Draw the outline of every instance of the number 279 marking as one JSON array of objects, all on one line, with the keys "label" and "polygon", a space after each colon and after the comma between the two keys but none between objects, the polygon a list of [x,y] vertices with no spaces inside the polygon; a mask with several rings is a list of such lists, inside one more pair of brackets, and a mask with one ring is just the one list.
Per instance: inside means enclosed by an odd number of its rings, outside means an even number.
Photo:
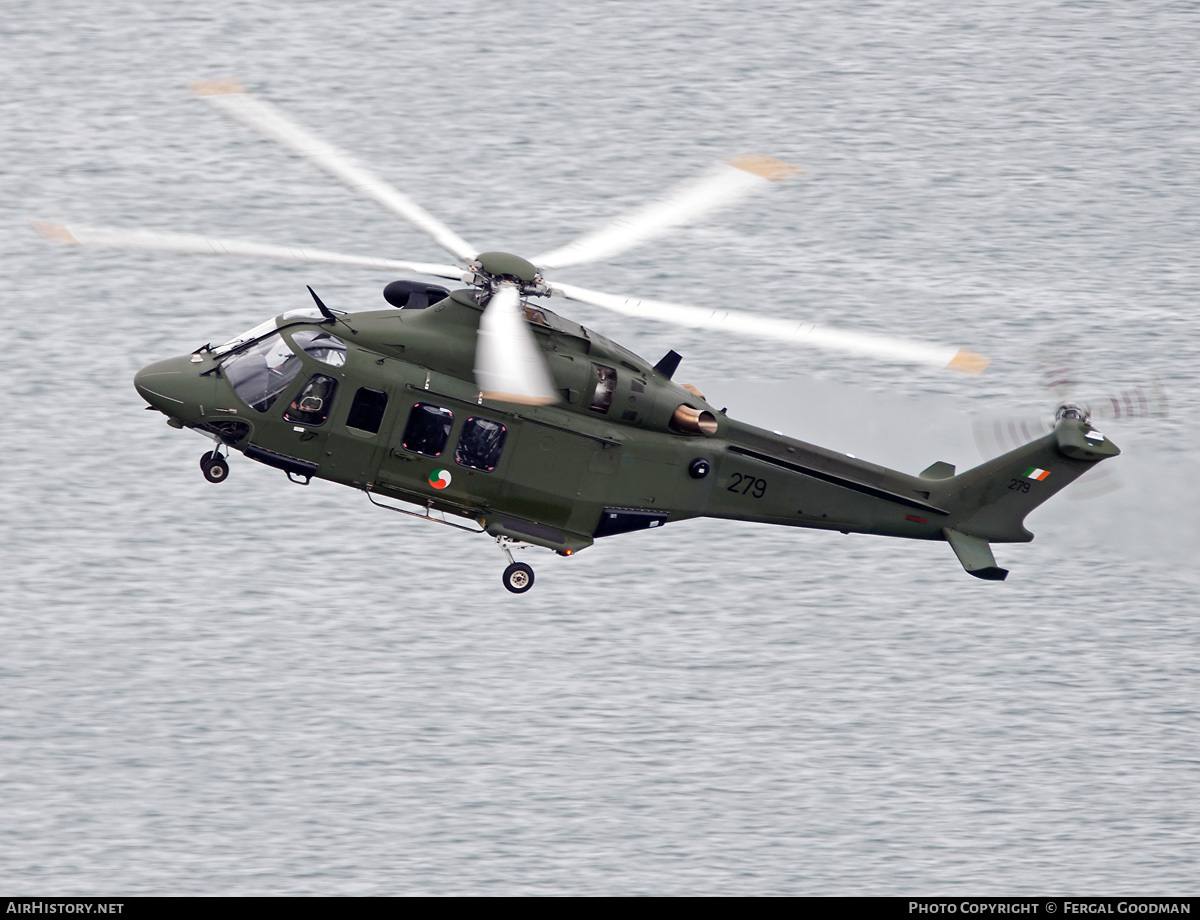
[{"label": "number 279 marking", "polygon": [[762,498],[765,494],[767,484],[764,479],[748,476],[738,473],[732,473],[733,480],[727,488],[728,491],[745,495],[750,495],[756,498]]}]

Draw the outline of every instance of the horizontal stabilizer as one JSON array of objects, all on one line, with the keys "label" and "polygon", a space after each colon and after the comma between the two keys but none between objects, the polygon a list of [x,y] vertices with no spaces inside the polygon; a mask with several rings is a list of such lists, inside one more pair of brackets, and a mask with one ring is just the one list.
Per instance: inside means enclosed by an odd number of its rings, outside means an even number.
[{"label": "horizontal stabilizer", "polygon": [[966,535],[952,529],[944,529],[943,534],[958,558],[964,569],[970,575],[985,580],[1004,580],[1007,576],[1008,570],[998,567],[989,543],[979,538]]}]

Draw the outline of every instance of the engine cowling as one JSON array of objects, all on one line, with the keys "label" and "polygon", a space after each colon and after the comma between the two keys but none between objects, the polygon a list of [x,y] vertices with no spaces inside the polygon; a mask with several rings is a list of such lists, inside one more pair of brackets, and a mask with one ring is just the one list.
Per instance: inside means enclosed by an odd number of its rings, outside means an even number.
[{"label": "engine cowling", "polygon": [[392,306],[403,309],[424,309],[446,298],[450,293],[448,289],[435,285],[423,282],[404,280],[397,280],[388,284],[383,291],[384,299]]}]

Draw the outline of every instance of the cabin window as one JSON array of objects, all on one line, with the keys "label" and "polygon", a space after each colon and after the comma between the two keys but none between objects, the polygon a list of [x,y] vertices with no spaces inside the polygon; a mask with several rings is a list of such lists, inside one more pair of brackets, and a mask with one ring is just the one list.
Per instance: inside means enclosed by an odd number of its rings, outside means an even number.
[{"label": "cabin window", "polygon": [[316,427],[324,424],[328,417],[332,399],[338,383],[334,378],[320,374],[312,376],[300,391],[284,413],[284,418],[288,421]]},{"label": "cabin window", "polygon": [[301,370],[301,360],[282,337],[277,333],[250,345],[224,359],[220,366],[240,400],[258,412],[266,412]]},{"label": "cabin window", "polygon": [[459,465],[482,471],[491,471],[495,469],[502,451],[506,437],[507,430],[505,426],[489,419],[472,417],[467,419],[455,450],[455,460]]},{"label": "cabin window", "polygon": [[343,341],[324,331],[301,330],[292,334],[292,338],[295,344],[311,357],[323,363],[337,367],[344,366],[346,361],[346,346]]},{"label": "cabin window", "polygon": [[358,389],[348,414],[346,426],[374,434],[379,431],[387,405],[388,398],[385,392],[364,387]]},{"label": "cabin window", "polygon": [[610,408],[615,390],[617,378],[615,368],[599,365],[592,365],[595,372],[595,385],[592,400],[589,408],[594,411],[606,413]]},{"label": "cabin window", "polygon": [[453,413],[448,409],[424,402],[417,402],[412,408],[403,434],[402,445],[406,450],[432,457],[440,456],[445,448],[453,422]]}]

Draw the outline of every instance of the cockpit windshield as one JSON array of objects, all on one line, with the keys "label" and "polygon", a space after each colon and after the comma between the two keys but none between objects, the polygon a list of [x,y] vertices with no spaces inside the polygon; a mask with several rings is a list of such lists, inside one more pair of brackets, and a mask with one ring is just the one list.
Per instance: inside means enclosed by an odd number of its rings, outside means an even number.
[{"label": "cockpit windshield", "polygon": [[313,306],[288,311],[275,318],[264,321],[246,332],[213,349],[214,354],[221,355],[234,351],[242,345],[269,334],[279,326],[295,320],[306,320],[321,321],[323,316],[317,307]]},{"label": "cockpit windshield", "polygon": [[214,353],[218,355],[224,354],[235,350],[240,346],[255,339],[268,334],[276,328],[277,321],[273,318],[263,322],[244,333],[213,349]]},{"label": "cockpit windshield", "polygon": [[324,330],[300,329],[290,334],[293,345],[276,329],[286,327],[290,321],[321,320],[321,313],[313,308],[291,311],[264,322],[215,349],[214,353],[224,358],[219,365],[239,398],[250,407],[265,413],[302,368],[301,352],[314,360],[333,367],[345,366],[346,359],[346,343]]},{"label": "cockpit windshield", "polygon": [[265,412],[271,407],[281,393],[300,371],[302,363],[300,358],[280,334],[276,333],[231,355],[221,362],[221,368],[240,399],[256,411]]}]

